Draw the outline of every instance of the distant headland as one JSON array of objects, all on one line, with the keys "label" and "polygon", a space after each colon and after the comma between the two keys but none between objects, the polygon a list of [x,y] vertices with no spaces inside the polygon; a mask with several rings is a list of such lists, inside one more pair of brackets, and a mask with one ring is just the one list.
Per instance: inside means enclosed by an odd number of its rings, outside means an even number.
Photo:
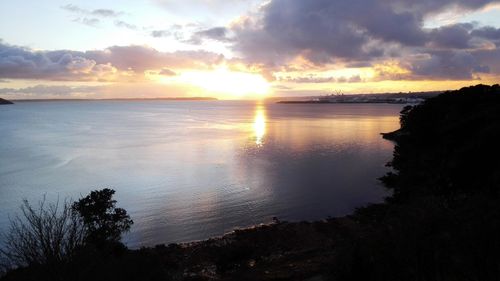
[{"label": "distant headland", "polygon": [[13,104],[13,102],[11,102],[11,101],[0,98],[0,104]]},{"label": "distant headland", "polygon": [[285,104],[321,104],[344,103],[378,103],[401,104],[418,104],[429,98],[436,96],[442,92],[432,91],[434,92],[393,93],[362,94],[345,94],[339,93],[322,96],[297,98],[284,100],[280,100],[276,103]]}]

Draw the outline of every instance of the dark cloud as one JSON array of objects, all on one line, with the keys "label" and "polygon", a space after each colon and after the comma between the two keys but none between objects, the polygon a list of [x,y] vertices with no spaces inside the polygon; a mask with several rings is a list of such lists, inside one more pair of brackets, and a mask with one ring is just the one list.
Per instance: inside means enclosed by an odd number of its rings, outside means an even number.
[{"label": "dark cloud", "polygon": [[268,63],[275,62],[284,56],[291,56],[302,55],[316,63],[330,62],[336,59],[357,59],[365,57],[369,58],[383,55],[383,49],[376,45],[369,43],[376,39],[386,43],[394,42],[414,46],[425,44],[426,33],[421,29],[423,18],[406,11],[397,12],[385,1],[370,1],[356,0],[346,1],[312,0],[308,1],[294,0],[273,0],[262,9],[262,18],[256,22],[249,19],[234,27],[236,38],[235,50],[252,59],[263,60]]},{"label": "dark cloud", "polygon": [[474,26],[468,22],[463,24],[457,24],[449,25],[437,28],[432,30],[429,35],[429,42],[435,46],[438,47],[454,49],[465,49],[471,47],[471,42],[472,37],[470,33]]},{"label": "dark cloud", "polygon": [[[444,26],[432,29],[424,28],[424,20],[428,17],[452,8],[457,10],[472,11],[498,1],[476,0],[425,0],[421,1],[405,0],[388,0],[380,1],[352,0],[348,1],[338,0],[272,0],[256,14],[242,19],[230,28],[234,35],[233,49],[249,62],[263,64],[269,69],[278,69],[299,55],[315,65],[342,62],[347,65],[354,61],[356,65],[369,65],[388,59],[405,61],[403,65],[408,71],[415,71],[415,75],[406,75],[410,80],[433,76],[442,79],[454,78],[473,79],[475,73],[489,72],[488,64],[480,64],[472,51],[490,44],[486,39],[492,40],[498,36],[496,28],[478,28],[473,24],[467,23]],[[417,54],[427,54],[427,60],[413,60],[407,58]]]},{"label": "dark cloud", "polygon": [[194,44],[201,44],[205,39],[214,40],[222,42],[230,42],[231,40],[228,36],[229,30],[225,27],[213,27],[215,28],[211,28],[195,32],[188,41],[189,43]]},{"label": "dark cloud", "polygon": [[495,48],[497,49],[487,49],[474,51],[473,54],[479,63],[483,65],[487,65],[489,68],[491,73],[500,73],[500,48]]},{"label": "dark cloud", "polygon": [[483,65],[474,55],[469,52],[461,50],[455,50],[451,51],[433,51],[424,59],[419,59],[411,62],[409,66],[411,73],[409,78],[414,79],[441,80],[451,79],[456,80],[464,80],[477,79],[476,73],[489,73],[490,69],[487,65]]},{"label": "dark cloud", "polygon": [[500,40],[500,28],[496,28],[487,26],[488,27],[484,27],[476,29],[471,32],[471,35],[474,36],[492,40]]}]

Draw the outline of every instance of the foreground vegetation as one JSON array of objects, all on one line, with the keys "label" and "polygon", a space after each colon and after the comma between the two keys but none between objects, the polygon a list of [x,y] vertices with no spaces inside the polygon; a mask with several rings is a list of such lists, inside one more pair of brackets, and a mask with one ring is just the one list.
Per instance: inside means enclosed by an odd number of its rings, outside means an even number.
[{"label": "foreground vegetation", "polygon": [[[277,221],[273,224],[237,231],[223,237],[195,243],[164,245],[136,250],[128,250],[118,242],[119,236],[103,235],[114,239],[98,239],[96,244],[91,238],[68,258],[52,263],[41,262],[11,271],[1,280],[308,280],[414,280],[500,280],[500,148],[500,86],[477,86],[447,92],[414,107],[406,107],[401,114],[401,129],[383,136],[395,142],[394,156],[389,165],[394,170],[380,179],[395,192],[385,203],[360,208],[351,216],[315,222],[290,223]],[[118,227],[118,233],[128,230],[117,224],[110,227]]]}]

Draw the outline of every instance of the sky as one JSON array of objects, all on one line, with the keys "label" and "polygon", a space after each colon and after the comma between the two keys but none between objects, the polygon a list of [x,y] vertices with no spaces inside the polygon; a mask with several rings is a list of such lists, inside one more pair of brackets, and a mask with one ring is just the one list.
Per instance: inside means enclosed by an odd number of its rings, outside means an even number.
[{"label": "sky", "polygon": [[454,89],[479,83],[492,84],[500,82],[500,1],[476,0],[256,0],[89,0],[83,1],[41,0],[1,0],[0,5],[0,96],[9,99],[68,98],[140,98],[208,96],[224,99],[252,99],[277,96],[309,96],[342,92],[348,93],[411,92]]}]

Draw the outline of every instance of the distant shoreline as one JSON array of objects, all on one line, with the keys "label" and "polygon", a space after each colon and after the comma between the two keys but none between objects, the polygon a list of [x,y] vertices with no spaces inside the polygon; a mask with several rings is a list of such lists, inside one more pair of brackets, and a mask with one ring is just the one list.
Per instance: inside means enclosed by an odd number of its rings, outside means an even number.
[{"label": "distant shoreline", "polygon": [[407,104],[407,102],[399,101],[279,101],[278,104]]},{"label": "distant shoreline", "polygon": [[301,99],[287,100],[278,100],[277,103],[282,104],[418,104],[429,98],[436,96],[442,92],[417,92],[415,93],[391,93],[369,94],[334,94],[323,96],[310,97]]},{"label": "distant shoreline", "polygon": [[174,97],[172,98],[117,98],[95,99],[26,99],[12,100],[18,102],[41,102],[64,101],[218,101],[218,98],[208,97]]}]

